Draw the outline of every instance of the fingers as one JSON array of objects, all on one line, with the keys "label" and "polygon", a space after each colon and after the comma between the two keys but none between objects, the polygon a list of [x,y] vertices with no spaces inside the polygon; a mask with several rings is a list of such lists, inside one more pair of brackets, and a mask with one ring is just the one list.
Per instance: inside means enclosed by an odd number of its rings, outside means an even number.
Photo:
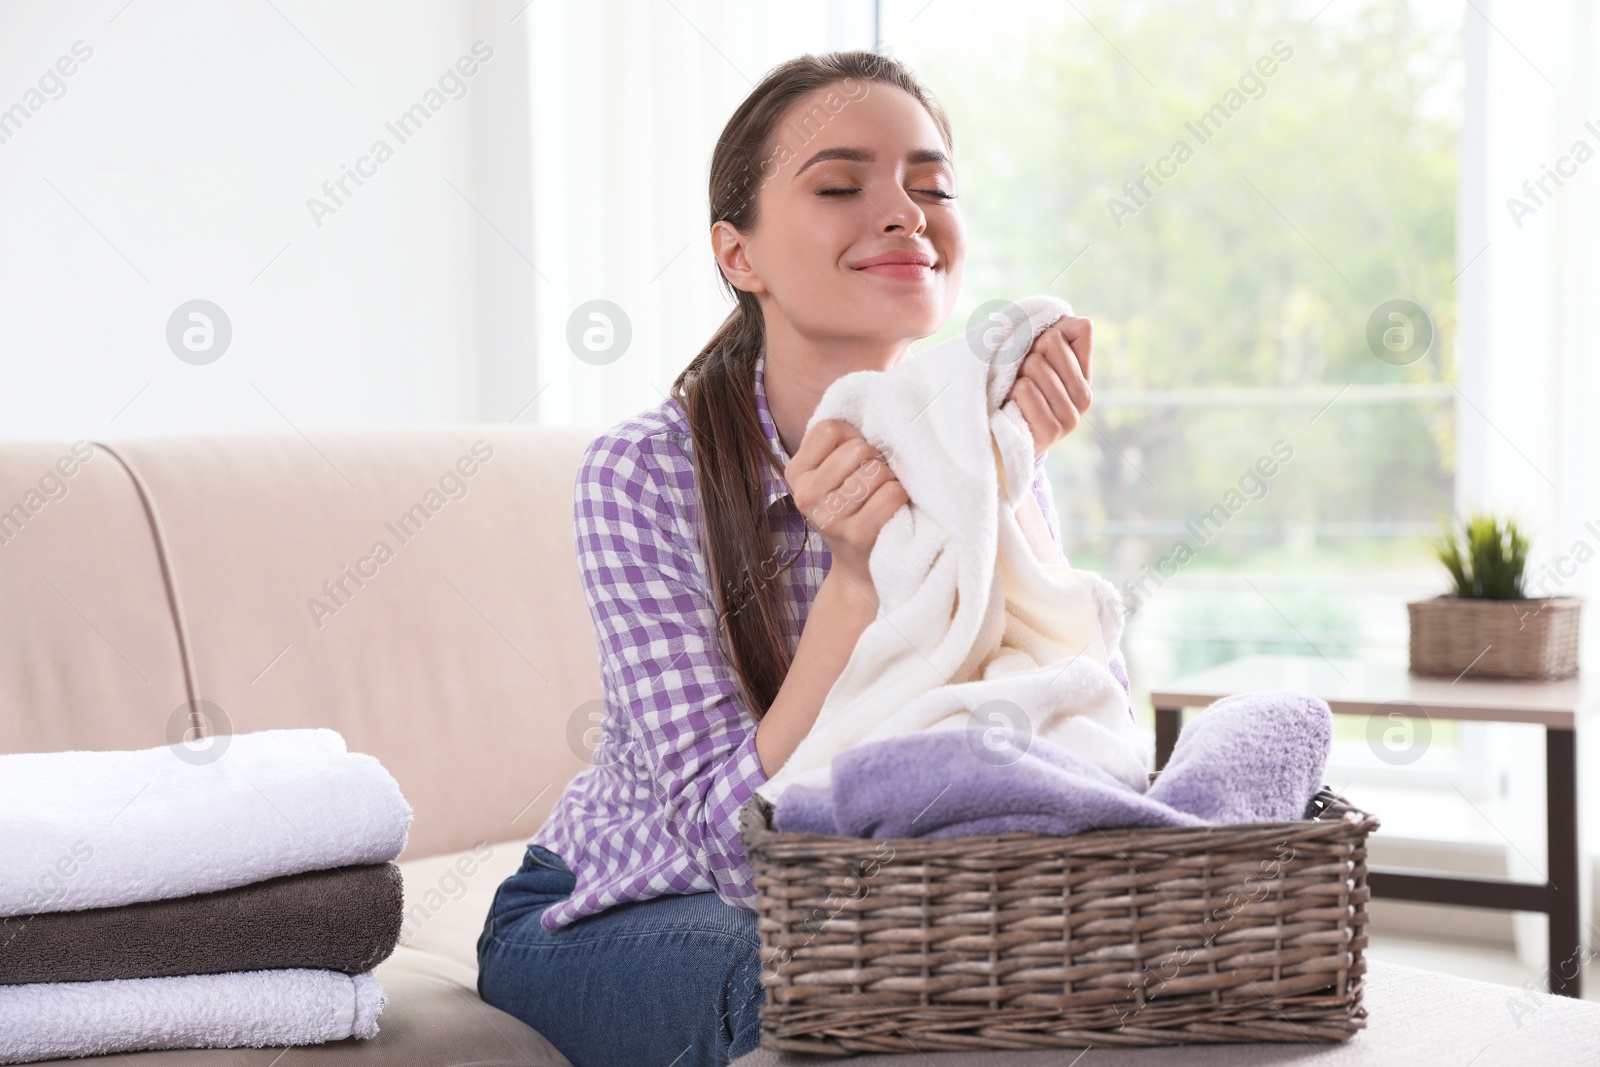
[{"label": "fingers", "polygon": [[800,444],[785,469],[785,480],[793,485],[797,479],[814,471],[848,436],[860,434],[853,426],[836,419],[824,419],[810,426],[804,433]]},{"label": "fingers", "polygon": [[1053,442],[1076,427],[1080,420],[1080,411],[1069,390],[1041,352],[1034,352],[1027,358],[1012,391],[1037,443]]},{"label": "fingers", "polygon": [[[820,531],[838,520],[857,514],[887,484],[899,485],[882,453],[868,443],[855,427],[837,420],[822,420],[809,431],[786,473],[797,468],[795,502]],[[887,506],[876,502],[873,507]],[[825,454],[822,449],[832,444]]]},{"label": "fingers", "polygon": [[[1043,356],[1043,360],[1035,360],[1036,364],[1045,362],[1063,387],[1062,393],[1054,391],[1050,379],[1035,371],[1035,383],[1047,399],[1054,401],[1068,399],[1078,413],[1087,411],[1092,401],[1092,394],[1087,374],[1078,354],[1071,348],[1063,331],[1051,329],[1040,335],[1035,344],[1035,350]],[[1088,320],[1073,320],[1081,323]]]},{"label": "fingers", "polygon": [[892,476],[878,484],[857,509],[856,515],[865,528],[876,533],[900,507],[909,502],[909,497],[901,482]]},{"label": "fingers", "polygon": [[1078,412],[1070,402],[1066,402],[1061,413],[1049,403],[1033,379],[1019,377],[1013,388],[1012,393],[1035,441],[1037,452],[1041,441],[1053,442],[1076,428],[1079,418]]},{"label": "fingers", "polygon": [[1052,330],[1058,333],[1064,338],[1077,362],[1085,382],[1092,380],[1091,363],[1093,324],[1091,318],[1064,316],[1052,325]]},{"label": "fingers", "polygon": [[[1015,399],[1034,440],[1036,453],[1042,453],[1052,443],[1076,428],[1092,401],[1092,393],[1078,353],[1070,345],[1068,332],[1053,325],[1037,337],[1018,370],[1018,374],[1008,395]],[[1075,334],[1086,347],[1090,339],[1084,330],[1089,320],[1057,320],[1075,323]]]},{"label": "fingers", "polygon": [[881,454],[860,435],[846,436],[816,469],[814,481],[823,494],[849,490],[859,496],[864,494],[850,484],[865,482],[874,486],[891,472]]}]

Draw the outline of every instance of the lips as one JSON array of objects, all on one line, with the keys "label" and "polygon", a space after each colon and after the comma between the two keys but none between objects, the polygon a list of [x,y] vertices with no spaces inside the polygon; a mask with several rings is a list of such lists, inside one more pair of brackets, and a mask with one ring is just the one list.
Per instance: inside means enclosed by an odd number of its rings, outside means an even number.
[{"label": "lips", "polygon": [[866,258],[853,266],[855,270],[883,277],[919,280],[931,275],[934,262],[931,256],[918,252],[897,250]]}]

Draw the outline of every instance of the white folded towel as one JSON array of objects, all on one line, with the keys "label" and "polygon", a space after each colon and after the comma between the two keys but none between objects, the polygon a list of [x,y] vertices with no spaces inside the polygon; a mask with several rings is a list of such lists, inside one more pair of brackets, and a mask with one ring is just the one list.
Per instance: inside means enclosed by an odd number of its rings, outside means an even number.
[{"label": "white folded towel", "polygon": [[865,629],[809,732],[785,764],[756,791],[774,804],[791,784],[830,787],[833,757],[852,745],[929,729],[975,728],[975,740],[1008,721],[1084,756],[1141,793],[1148,786],[1149,749],[1129,715],[1125,692],[1108,667],[1123,628],[1123,606],[1116,588],[1095,573],[1072,568],[1052,538],[1033,492],[1034,453],[1031,435],[1015,400],[1004,402],[1028,347],[1012,334],[1027,331],[1029,342],[1072,308],[1058,297],[1034,296],[1016,302],[1021,313],[1002,327],[960,335],[912,356],[888,370],[844,374],[825,391],[806,428],[825,418],[847,421],[884,454],[910,499],[885,523],[868,560],[881,611]]},{"label": "white folded towel", "polygon": [[313,1044],[353,1037],[374,1038],[387,997],[371,971],[352,976],[333,970],[295,968],[216,974],[0,986],[0,1064],[26,1063],[49,1059],[148,1049],[263,1047]]},{"label": "white folded towel", "polygon": [[231,888],[286,874],[394,860],[404,848],[412,813],[393,778],[373,756],[347,752],[342,736],[330,729],[280,729],[233,735],[209,762],[191,762],[193,749],[180,744],[133,751],[81,751],[0,755],[0,917],[120,905]]}]

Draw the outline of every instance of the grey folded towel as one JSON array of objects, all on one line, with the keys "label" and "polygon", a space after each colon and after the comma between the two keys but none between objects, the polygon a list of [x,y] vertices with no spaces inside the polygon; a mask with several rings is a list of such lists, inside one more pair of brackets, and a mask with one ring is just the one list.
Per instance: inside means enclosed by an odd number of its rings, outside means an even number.
[{"label": "grey folded towel", "polygon": [[302,967],[335,970],[352,975],[367,971],[394,952],[403,922],[403,884],[398,864],[392,862],[325,869],[278,877],[225,890],[111,907],[0,918],[0,984],[79,981],[187,975]]}]

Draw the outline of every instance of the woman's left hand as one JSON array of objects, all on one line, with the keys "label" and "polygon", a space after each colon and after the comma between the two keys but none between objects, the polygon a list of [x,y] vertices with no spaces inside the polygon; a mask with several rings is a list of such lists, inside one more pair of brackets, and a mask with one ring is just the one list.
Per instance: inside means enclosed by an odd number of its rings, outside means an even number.
[{"label": "woman's left hand", "polygon": [[1063,316],[1037,336],[1023,359],[1007,399],[1015,398],[1032,435],[1036,460],[1075,428],[1091,404],[1090,363],[1092,343],[1092,320],[1085,317]]}]

